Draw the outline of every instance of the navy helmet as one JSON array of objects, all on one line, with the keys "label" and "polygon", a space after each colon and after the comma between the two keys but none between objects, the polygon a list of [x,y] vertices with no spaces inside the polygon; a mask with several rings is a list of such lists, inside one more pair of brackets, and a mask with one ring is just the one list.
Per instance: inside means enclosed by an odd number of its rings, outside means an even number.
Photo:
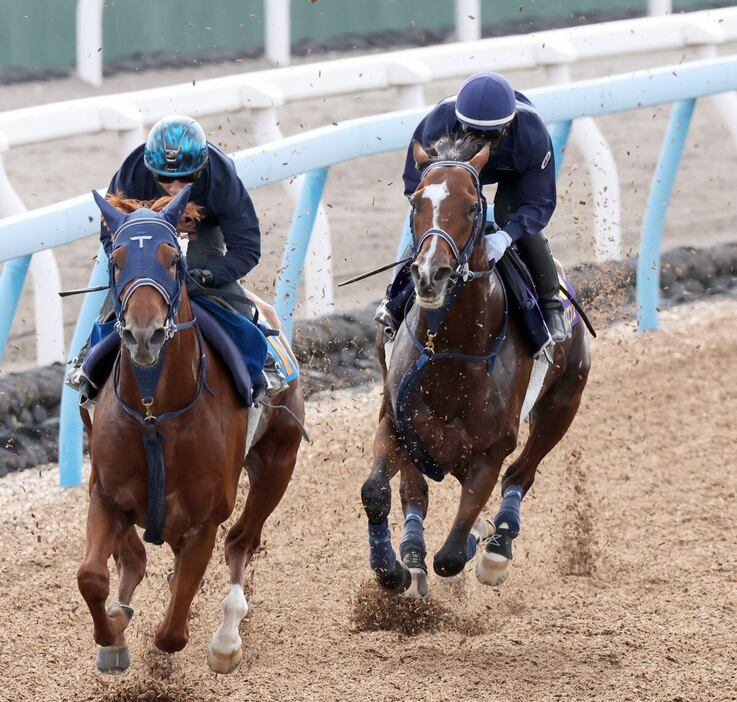
[{"label": "navy helmet", "polygon": [[172,115],[160,119],[152,128],[147,139],[144,152],[144,162],[147,168],[155,174],[169,177],[184,176],[195,173],[204,167],[208,159],[208,150],[206,137],[200,125],[193,119],[186,116]]},{"label": "navy helmet", "polygon": [[510,123],[515,116],[516,108],[516,99],[513,89],[507,80],[498,73],[490,72],[479,72],[469,77],[462,86],[457,96],[455,111],[457,118],[465,128],[478,131],[501,129]]}]

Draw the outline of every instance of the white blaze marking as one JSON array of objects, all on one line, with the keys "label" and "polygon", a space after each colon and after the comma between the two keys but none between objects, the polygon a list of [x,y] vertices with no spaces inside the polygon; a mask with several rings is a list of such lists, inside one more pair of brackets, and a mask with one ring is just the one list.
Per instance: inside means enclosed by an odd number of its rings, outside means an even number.
[{"label": "white blaze marking", "polygon": [[[432,224],[433,228],[439,228],[439,218],[441,202],[449,195],[449,191],[446,182],[442,182],[425,186],[422,191],[422,197],[431,200],[433,211],[433,220]],[[430,248],[424,256],[419,268],[421,273],[427,280],[431,279],[431,275],[430,265],[437,248],[438,237],[433,236],[431,242]]]},{"label": "white blaze marking", "polygon": [[144,240],[149,240],[153,238],[151,235],[140,235],[138,236],[132,236],[129,238],[133,241],[138,241],[139,243],[139,248],[143,248],[143,244]]}]

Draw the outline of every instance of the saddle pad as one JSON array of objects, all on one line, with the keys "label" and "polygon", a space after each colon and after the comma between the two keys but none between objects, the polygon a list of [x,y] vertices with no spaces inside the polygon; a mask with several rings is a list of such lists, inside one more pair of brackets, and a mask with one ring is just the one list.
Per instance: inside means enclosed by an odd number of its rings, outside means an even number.
[{"label": "saddle pad", "polygon": [[278,334],[271,334],[266,337],[268,347],[267,351],[274,361],[278,363],[287,383],[289,383],[298,378],[300,374],[297,362],[292,353],[291,349],[284,339]]},{"label": "saddle pad", "polygon": [[[581,318],[578,312],[569,299],[563,294],[560,295],[563,305],[565,315],[572,328],[576,326],[581,320]],[[561,266],[558,266],[558,277],[560,285],[565,288],[573,299],[576,299],[574,288],[566,276]]]}]

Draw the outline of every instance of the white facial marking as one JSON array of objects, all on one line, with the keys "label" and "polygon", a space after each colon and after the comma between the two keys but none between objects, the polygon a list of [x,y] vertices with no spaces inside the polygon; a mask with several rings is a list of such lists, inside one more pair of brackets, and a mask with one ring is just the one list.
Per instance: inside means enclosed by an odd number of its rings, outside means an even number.
[{"label": "white facial marking", "polygon": [[433,208],[433,227],[438,228],[438,220],[441,202],[449,195],[449,191],[445,181],[440,183],[424,186],[422,193],[422,197],[430,200]]},{"label": "white facial marking", "polygon": [[[432,224],[433,228],[439,228],[439,216],[441,203],[449,195],[449,191],[446,182],[444,181],[440,183],[431,184],[424,186],[422,193],[422,197],[431,200],[433,211],[433,220]],[[430,247],[424,256],[419,267],[421,274],[428,279],[430,278],[430,265],[437,248],[438,237],[432,237]]]}]

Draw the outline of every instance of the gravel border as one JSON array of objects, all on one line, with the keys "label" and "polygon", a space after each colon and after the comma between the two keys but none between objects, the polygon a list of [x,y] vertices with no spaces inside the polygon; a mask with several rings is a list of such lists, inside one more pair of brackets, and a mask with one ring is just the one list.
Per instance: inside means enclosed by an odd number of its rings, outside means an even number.
[{"label": "gravel border", "polygon": [[[0,376],[0,478],[10,472],[58,460],[59,406],[64,367],[58,364]],[[348,313],[329,315],[311,320],[301,320],[296,323],[294,349],[299,360],[307,397],[317,392],[338,389],[380,380],[380,369],[374,352],[375,326],[373,315],[378,302]],[[737,242],[702,249],[677,248],[663,254],[661,266],[662,307],[666,307],[712,296],[737,293]],[[623,261],[575,266],[567,272],[576,289],[578,299],[587,310],[595,326],[602,326],[623,319],[632,319],[634,314],[634,290],[637,260],[631,257]]]}]

